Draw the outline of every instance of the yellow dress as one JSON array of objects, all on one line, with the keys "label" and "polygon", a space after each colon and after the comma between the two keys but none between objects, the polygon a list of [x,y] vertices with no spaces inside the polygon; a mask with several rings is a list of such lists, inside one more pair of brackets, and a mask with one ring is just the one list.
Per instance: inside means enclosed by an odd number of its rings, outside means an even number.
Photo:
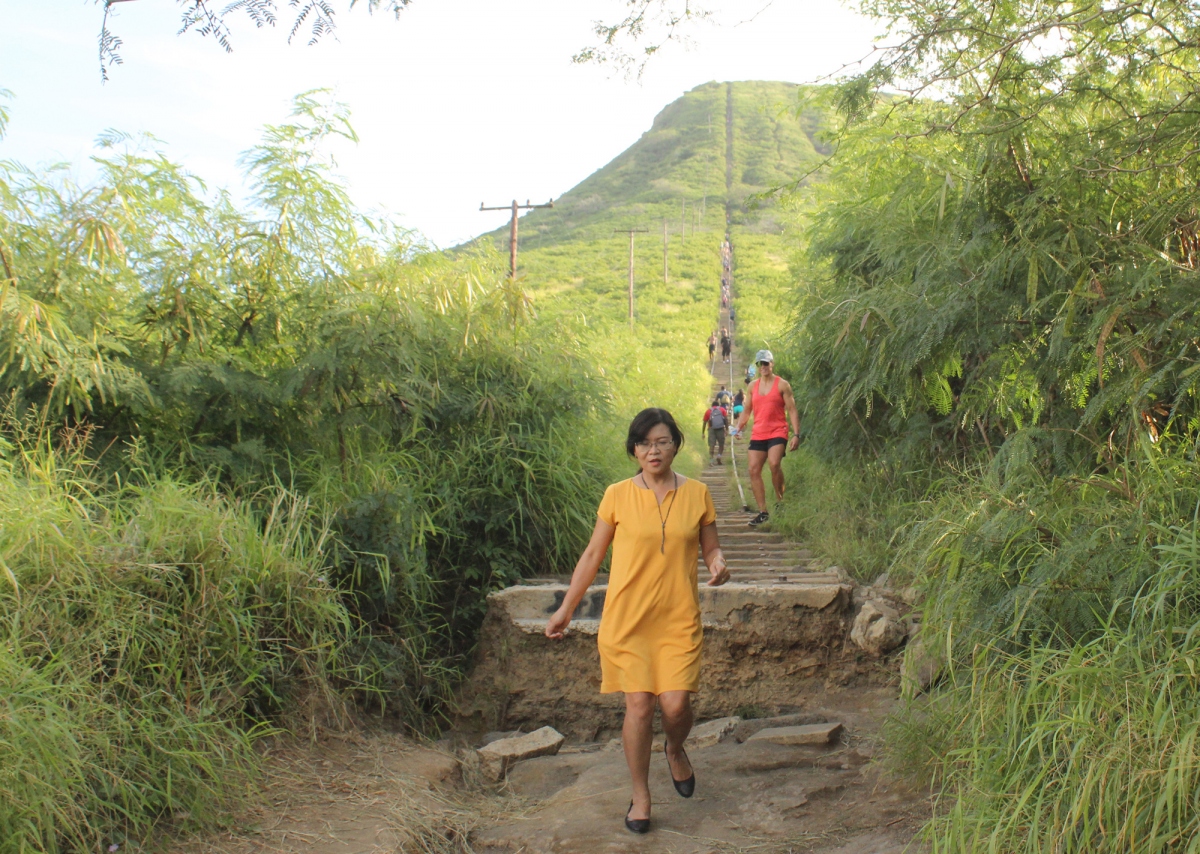
[{"label": "yellow dress", "polygon": [[[698,691],[702,632],[698,591],[699,529],[717,519],[709,488],[698,480],[686,479],[667,495],[660,508],[653,490],[643,489],[631,479],[608,486],[598,511],[599,518],[615,527],[610,576],[598,636],[602,673],[601,693],[648,692],[656,695],[672,690]],[[664,546],[662,523],[663,516],[666,520]]]}]

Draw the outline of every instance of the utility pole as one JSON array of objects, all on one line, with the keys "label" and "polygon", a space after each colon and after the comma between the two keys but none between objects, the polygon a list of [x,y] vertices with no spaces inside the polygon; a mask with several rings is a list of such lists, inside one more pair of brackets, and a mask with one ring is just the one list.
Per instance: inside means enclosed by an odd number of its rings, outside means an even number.
[{"label": "utility pole", "polygon": [[664,284],[669,284],[668,269],[668,228],[665,216],[663,219],[663,274]]},{"label": "utility pole", "polygon": [[629,237],[628,287],[629,313],[630,328],[633,329],[634,323],[634,235],[637,233],[647,233],[649,229],[639,229],[632,228],[628,229],[615,230],[613,234],[622,233],[627,233]]},{"label": "utility pole", "polygon": [[480,211],[488,211],[511,210],[510,233],[510,278],[515,281],[516,277],[517,263],[518,229],[518,211],[522,209],[529,209],[552,208],[554,205],[552,199],[545,204],[532,204],[528,201],[522,206],[514,199],[510,206],[494,207],[485,207],[481,201]]},{"label": "utility pole", "polygon": [[686,200],[681,200],[681,246],[684,246],[686,242]]}]

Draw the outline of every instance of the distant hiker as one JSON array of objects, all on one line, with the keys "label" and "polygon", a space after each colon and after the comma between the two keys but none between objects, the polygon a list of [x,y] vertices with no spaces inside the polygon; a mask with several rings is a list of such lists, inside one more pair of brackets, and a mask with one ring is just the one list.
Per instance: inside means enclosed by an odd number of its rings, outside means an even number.
[{"label": "distant hiker", "polygon": [[703,632],[697,587],[697,550],[711,573],[707,583],[711,588],[728,582],[729,572],[719,544],[714,503],[705,483],[676,474],[671,465],[684,438],[671,414],[652,407],[639,413],[629,426],[625,449],[641,467],[636,476],[607,487],[591,539],[578,561],[562,603],[545,625],[546,637],[561,640],[612,544],[612,565],[598,637],[602,679],[600,693],[624,693],[625,712],[621,742],[632,779],[633,796],[625,817],[625,828],[638,834],[650,831],[651,795],[648,778],[656,703],[662,714],[666,759],[674,786],[681,797],[691,797],[695,788],[695,771],[684,749],[694,719],[689,695],[699,690]]},{"label": "distant hiker", "polygon": [[744,402],[744,392],[740,389],[734,394],[733,401],[733,406],[738,407],[742,406]]},{"label": "distant hiker", "polygon": [[756,378],[757,371],[756,366],[752,363],[746,368],[744,384],[747,385]]},{"label": "distant hiker", "polygon": [[732,401],[732,396],[725,386],[726,385],[721,385],[719,390],[715,396],[716,402],[723,407],[728,407]]},{"label": "distant hiker", "polygon": [[[758,369],[758,377],[751,386],[745,407],[737,425],[738,433],[743,430],[748,420],[754,418],[748,450],[748,466],[752,489],[759,512],[748,524],[753,528],[769,520],[762,474],[763,463],[768,464],[777,502],[783,498],[785,483],[781,464],[787,448],[794,451],[798,448],[800,423],[791,386],[786,380],[774,374],[773,355],[769,350],[759,350],[755,359]],[[788,437],[789,422],[792,432],[790,443]]]},{"label": "distant hiker", "polygon": [[728,363],[730,360],[731,354],[732,340],[729,331],[727,327],[723,327],[721,331],[721,337],[720,339],[723,362]]},{"label": "distant hiker", "polygon": [[717,332],[714,330],[709,337],[707,344],[710,360],[710,361],[714,358],[716,345],[717,345]]},{"label": "distant hiker", "polygon": [[729,319],[730,323],[734,323],[736,320],[736,312],[735,308],[731,307],[729,309]]},{"label": "distant hiker", "polygon": [[722,465],[727,425],[730,423],[728,413],[718,397],[706,411],[703,417],[702,436],[707,429],[710,458],[710,465]]},{"label": "distant hiker", "polygon": [[739,389],[733,397],[731,415],[732,413],[732,422],[736,423],[744,409],[744,396],[743,391]]}]

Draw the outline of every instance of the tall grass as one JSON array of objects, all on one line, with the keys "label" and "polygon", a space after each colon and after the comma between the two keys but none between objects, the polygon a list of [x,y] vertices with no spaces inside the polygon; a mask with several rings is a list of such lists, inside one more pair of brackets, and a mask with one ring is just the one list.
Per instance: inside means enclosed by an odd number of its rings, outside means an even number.
[{"label": "tall grass", "polygon": [[772,511],[772,530],[784,532],[802,541],[816,553],[843,567],[856,578],[869,582],[893,567],[905,527],[918,517],[922,509],[922,496],[927,486],[928,477],[915,477],[882,464],[832,462],[803,444],[797,451],[785,456],[784,467],[788,488],[783,501],[776,504]]},{"label": "tall grass", "polygon": [[1158,569],[1136,593],[1101,616],[1099,629],[1091,638],[1061,647],[1038,642],[1016,649],[1005,643],[979,644],[951,685],[923,709],[913,709],[894,726],[909,748],[922,745],[925,765],[945,784],[927,838],[936,852],[1192,852],[1200,850],[1200,682],[1196,679],[1200,648],[1200,536],[1194,523],[1159,531]]},{"label": "tall grass", "polygon": [[0,852],[95,850],[141,835],[163,817],[209,823],[240,794],[254,770],[252,744],[276,719],[312,723],[341,713],[341,702],[330,681],[338,673],[350,624],[336,590],[323,578],[328,528],[313,518],[305,499],[281,489],[257,496],[269,509],[262,517],[246,502],[223,497],[209,482],[186,483],[149,474],[137,486],[104,484],[83,455],[83,445],[18,440],[0,461],[0,762]]}]

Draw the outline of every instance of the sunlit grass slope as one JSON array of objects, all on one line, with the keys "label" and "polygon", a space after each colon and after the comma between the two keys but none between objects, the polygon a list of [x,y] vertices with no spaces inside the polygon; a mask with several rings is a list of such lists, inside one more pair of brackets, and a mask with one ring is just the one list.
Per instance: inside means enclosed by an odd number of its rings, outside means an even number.
[{"label": "sunlit grass slope", "polygon": [[[588,340],[613,384],[617,417],[614,438],[627,417],[648,404],[666,407],[676,414],[687,433],[698,439],[698,424],[708,386],[705,340],[715,327],[720,285],[720,245],[726,230],[726,206],[738,256],[735,287],[746,349],[769,345],[783,328],[782,296],[788,283],[786,250],[771,200],[759,196],[810,171],[823,157],[819,133],[826,124],[822,110],[805,104],[808,90],[793,84],[773,82],[710,83],[697,87],[663,109],[649,130],[631,147],[555,201],[554,209],[534,211],[520,219],[519,279],[530,294],[546,335],[566,327],[589,330]],[[641,229],[634,241],[635,297],[634,324],[630,327],[628,287],[629,237],[625,229]],[[503,249],[509,233],[505,227],[481,238]],[[693,466],[700,457],[686,454]]]}]

